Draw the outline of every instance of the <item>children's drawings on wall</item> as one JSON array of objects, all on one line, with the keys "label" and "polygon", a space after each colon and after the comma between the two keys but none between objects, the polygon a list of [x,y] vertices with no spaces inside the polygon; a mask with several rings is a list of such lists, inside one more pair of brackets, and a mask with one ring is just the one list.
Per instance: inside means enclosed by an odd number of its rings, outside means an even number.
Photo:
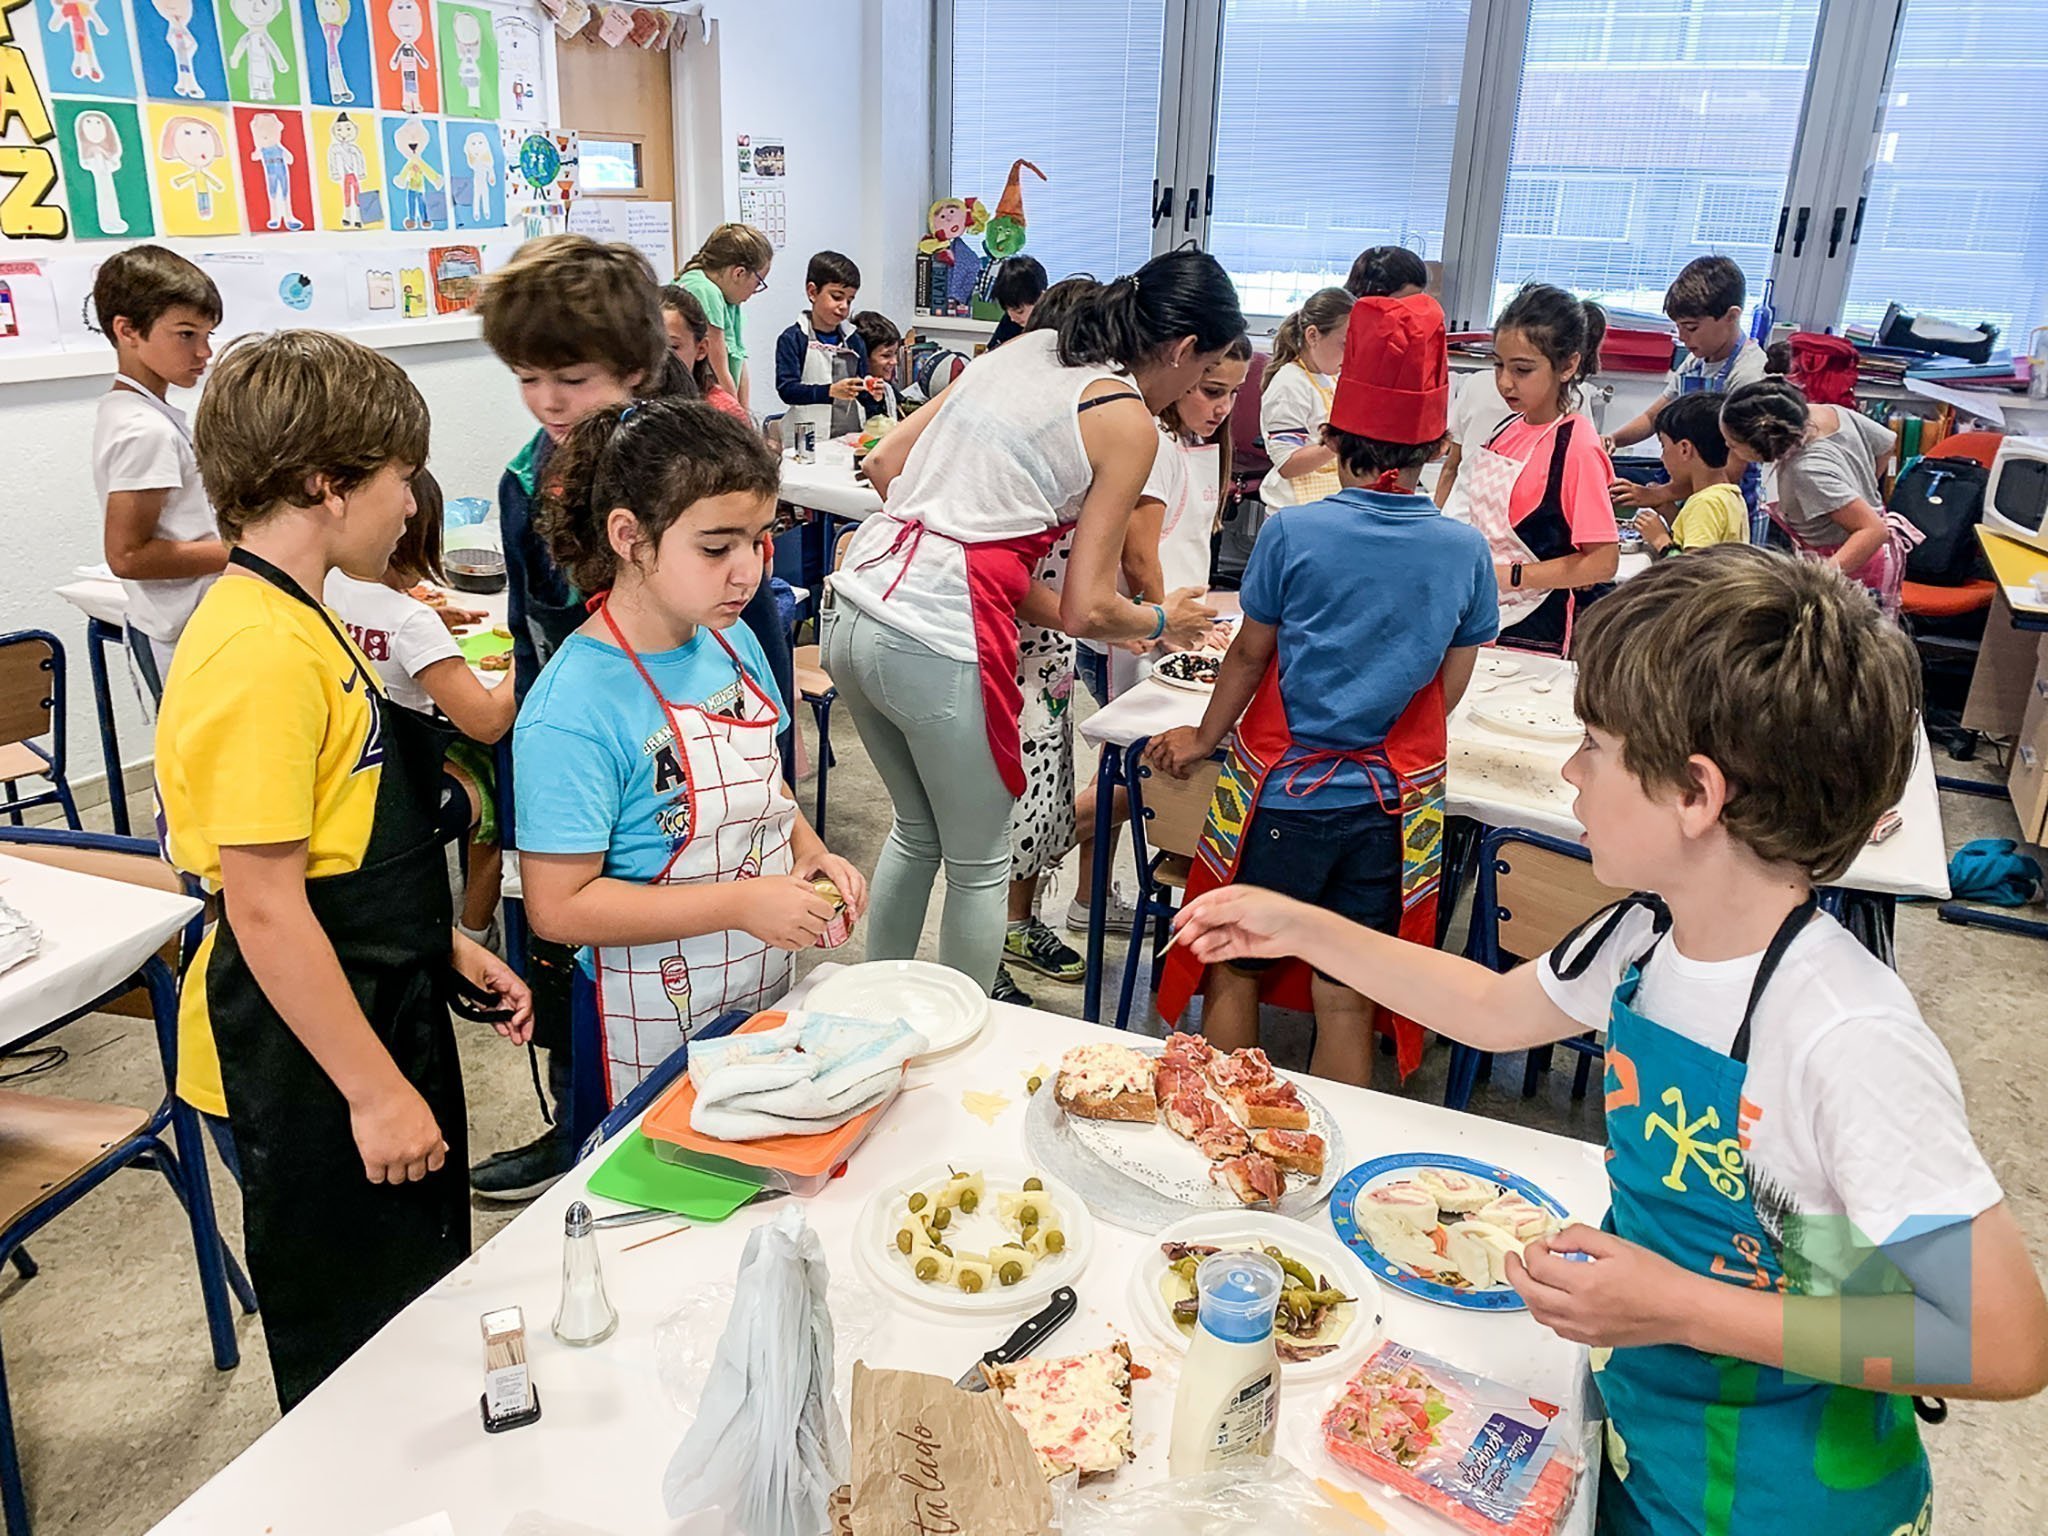
[{"label": "children's drawings on wall", "polygon": [[0,234],[14,238],[52,240],[64,238],[71,224],[58,194],[58,165],[54,141],[56,130],[41,83],[30,69],[26,53],[14,38],[14,12],[20,10],[26,24],[37,14],[25,8],[28,0],[0,0],[0,138],[12,141],[0,144]]},{"label": "children's drawings on wall", "polygon": [[149,108],[149,136],[155,159],[162,234],[173,236],[203,236],[241,233],[241,224],[236,207],[232,165],[228,153],[228,122],[224,110],[202,105],[173,106],[152,103]]},{"label": "children's drawings on wall", "polygon": [[236,107],[234,117],[247,223],[250,233],[299,232],[312,226],[314,220],[309,161],[302,113],[280,113],[262,108]]},{"label": "children's drawings on wall", "polygon": [[220,14],[230,91],[235,100],[249,103],[297,105],[302,99],[301,82],[304,71],[296,49],[285,0],[222,0]]},{"label": "children's drawings on wall", "polygon": [[387,219],[391,228],[407,230],[444,229],[448,224],[447,181],[440,132],[421,117],[383,117],[382,122],[390,206]]},{"label": "children's drawings on wall", "polygon": [[429,271],[435,310],[440,314],[455,313],[473,308],[481,292],[483,269],[482,254],[477,246],[433,247],[428,253]]},{"label": "children's drawings on wall", "polygon": [[157,100],[223,101],[228,95],[226,77],[216,20],[212,7],[197,0],[133,0],[145,95]]},{"label": "children's drawings on wall", "polygon": [[378,104],[388,111],[410,114],[439,112],[441,99],[440,66],[431,27],[431,0],[363,0],[369,6]]},{"label": "children's drawings on wall", "polygon": [[496,41],[499,90],[495,115],[503,121],[538,126],[546,121],[541,103],[542,68],[540,25],[522,16],[500,13],[491,18]]},{"label": "children's drawings on wall", "polygon": [[313,160],[308,172],[315,186],[315,203],[319,227],[333,232],[384,228],[385,208],[381,148],[373,112],[330,112],[317,110],[312,113],[314,129]]},{"label": "children's drawings on wall", "polygon": [[132,99],[138,94],[131,54],[127,15],[121,0],[38,0],[36,15],[42,20],[44,66],[50,88],[66,93]]},{"label": "children's drawings on wall", "polygon": [[456,229],[496,229],[505,224],[504,182],[505,173],[500,136],[496,124],[471,124],[451,119],[445,124],[447,140],[446,161],[450,171],[450,200]]},{"label": "children's drawings on wall", "polygon": [[64,168],[64,184],[72,215],[73,235],[81,239],[147,239],[157,232],[147,183],[147,152],[136,106],[131,102],[95,102],[58,99],[54,104],[57,120],[57,142]]},{"label": "children's drawings on wall", "polygon": [[299,0],[300,23],[307,53],[307,93],[313,104],[331,107],[359,106],[367,111],[374,97],[369,25],[364,6],[369,0]]},{"label": "children's drawings on wall", "polygon": [[0,357],[59,349],[62,345],[57,302],[45,263],[29,261],[0,261]]},{"label": "children's drawings on wall", "polygon": [[443,108],[447,116],[490,120],[498,115],[500,95],[498,41],[490,13],[475,7],[444,4],[439,7],[440,29],[440,58],[447,76],[443,83]]}]

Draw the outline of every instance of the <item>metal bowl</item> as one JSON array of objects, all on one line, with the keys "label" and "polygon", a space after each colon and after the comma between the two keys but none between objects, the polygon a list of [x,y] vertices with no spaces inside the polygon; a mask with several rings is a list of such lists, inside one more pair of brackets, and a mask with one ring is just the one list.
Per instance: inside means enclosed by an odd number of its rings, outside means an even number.
[{"label": "metal bowl", "polygon": [[450,586],[463,593],[492,594],[504,590],[507,580],[504,554],[498,550],[482,547],[468,547],[445,551],[442,564]]}]

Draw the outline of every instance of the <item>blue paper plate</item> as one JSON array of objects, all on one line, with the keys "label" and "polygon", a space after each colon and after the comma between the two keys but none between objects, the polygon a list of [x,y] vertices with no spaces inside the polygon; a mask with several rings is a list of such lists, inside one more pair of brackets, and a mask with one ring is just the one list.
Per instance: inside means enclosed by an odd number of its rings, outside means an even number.
[{"label": "blue paper plate", "polygon": [[1409,1153],[1375,1159],[1350,1170],[1337,1184],[1327,1205],[1336,1233],[1362,1260],[1378,1281],[1402,1292],[1430,1302],[1468,1310],[1499,1312],[1526,1310],[1526,1302],[1511,1288],[1464,1291],[1420,1275],[1380,1254],[1353,1215],[1358,1198],[1367,1187],[1390,1175],[1410,1176],[1426,1168],[1437,1168],[1482,1178],[1521,1195],[1567,1221],[1571,1218],[1563,1206],[1534,1183],[1508,1169],[1453,1154]]}]

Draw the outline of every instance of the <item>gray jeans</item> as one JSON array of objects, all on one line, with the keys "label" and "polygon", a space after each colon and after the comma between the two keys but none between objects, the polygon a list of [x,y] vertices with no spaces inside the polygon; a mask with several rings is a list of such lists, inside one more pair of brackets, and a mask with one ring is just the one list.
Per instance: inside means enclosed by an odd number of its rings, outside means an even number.
[{"label": "gray jeans", "polygon": [[822,620],[822,661],[893,801],[893,824],[873,877],[867,924],[868,959],[914,958],[937,873],[943,863],[947,884],[940,933],[939,961],[989,987],[1002,951],[1011,860],[1008,829],[1014,798],[1002,782],[989,747],[977,667],[945,657],[847,603],[828,601]]}]

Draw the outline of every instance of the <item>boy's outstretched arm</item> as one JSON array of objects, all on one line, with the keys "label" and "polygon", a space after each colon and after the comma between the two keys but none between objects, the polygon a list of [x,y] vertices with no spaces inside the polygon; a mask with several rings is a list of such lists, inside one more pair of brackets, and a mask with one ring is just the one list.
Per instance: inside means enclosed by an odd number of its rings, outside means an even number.
[{"label": "boy's outstretched arm", "polygon": [[1206,964],[1240,958],[1295,957],[1307,961],[1328,976],[1432,1030],[1480,1050],[1504,1051],[1551,1043],[1584,1033],[1584,1026],[1561,1009],[1545,994],[1532,962],[1502,975],[1461,957],[1369,930],[1331,913],[1255,887],[1234,885],[1202,894],[1184,908],[1175,924],[1175,938]]}]

